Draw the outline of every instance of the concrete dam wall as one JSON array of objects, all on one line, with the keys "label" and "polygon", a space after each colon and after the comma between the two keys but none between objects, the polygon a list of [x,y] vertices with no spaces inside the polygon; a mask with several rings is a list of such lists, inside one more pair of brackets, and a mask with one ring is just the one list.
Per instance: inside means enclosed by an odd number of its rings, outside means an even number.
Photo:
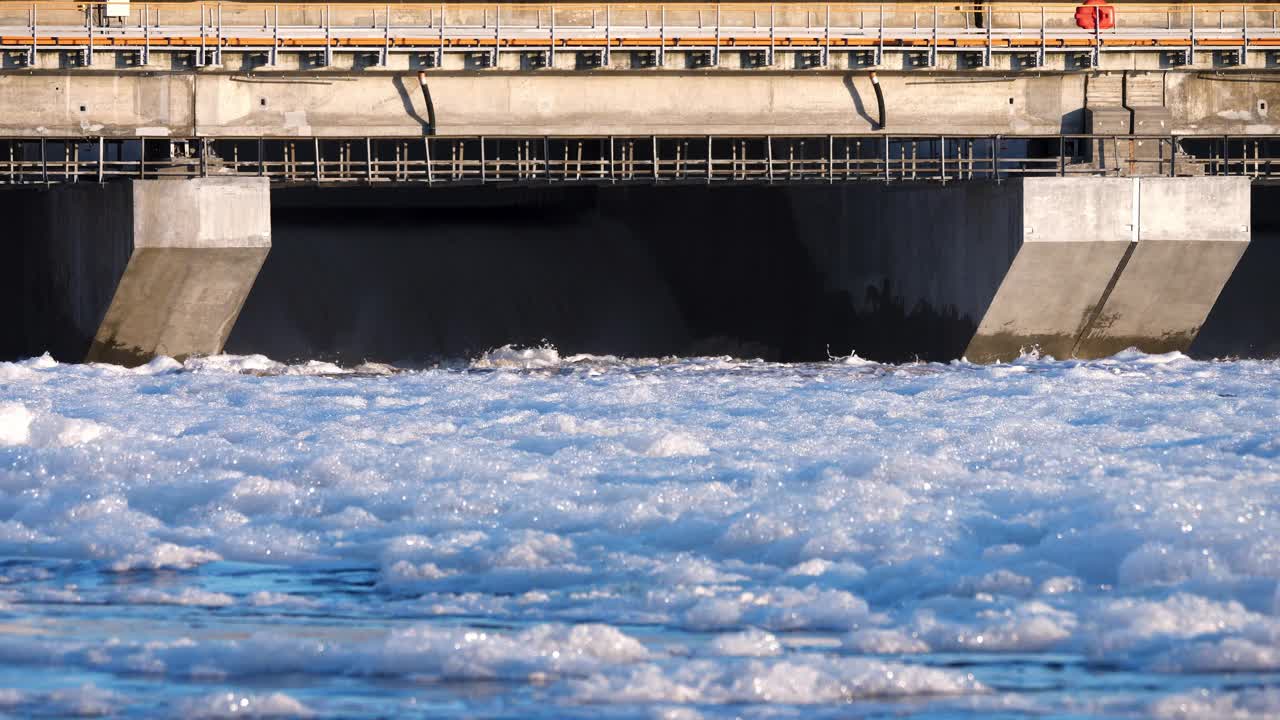
[{"label": "concrete dam wall", "polygon": [[[1279,335],[1262,309],[1280,300],[1267,274],[1275,266],[1270,188],[1245,189],[1244,180],[1218,188],[1235,198],[1216,213],[1177,197],[1159,215],[1176,227],[1192,227],[1192,238],[1136,237],[1133,203],[1163,191],[1126,180],[1085,179],[1084,187],[1006,184],[801,186],[484,189],[278,189],[271,192],[270,251],[257,278],[243,265],[232,274],[253,284],[224,346],[231,353],[260,352],[279,359],[319,358],[417,363],[469,357],[499,345],[553,343],[563,352],[628,355],[725,354],[795,362],[851,353],[882,360],[1004,359],[1034,344],[1056,356],[1107,354],[1133,342],[1127,321],[1151,350],[1185,349],[1198,331],[1197,353],[1246,355],[1276,353]],[[88,321],[49,320],[50,298],[73,293],[40,268],[63,267],[65,250],[48,251],[48,220],[31,221],[4,237],[10,258],[26,252],[26,261],[4,265],[7,316],[0,348],[8,358],[50,351],[64,360],[85,360]],[[119,268],[94,275],[102,289],[92,307],[102,323],[110,297],[125,302]],[[11,210],[68,190],[0,192],[0,204]],[[1036,215],[1091,203],[1097,228],[1076,220]],[[1245,219],[1198,230],[1181,213],[1212,219],[1243,213]],[[108,251],[89,224],[72,234]],[[1153,279],[1181,272],[1162,298]],[[124,192],[111,184],[81,188],[79,192]],[[175,301],[135,296],[138,308]],[[1240,271],[1231,272],[1246,246]]]}]

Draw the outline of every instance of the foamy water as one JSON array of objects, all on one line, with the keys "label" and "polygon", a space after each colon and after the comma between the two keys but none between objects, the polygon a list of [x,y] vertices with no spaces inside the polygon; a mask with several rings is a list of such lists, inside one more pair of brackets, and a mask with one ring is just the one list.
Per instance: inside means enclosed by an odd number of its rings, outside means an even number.
[{"label": "foamy water", "polygon": [[46,358],[0,365],[0,714],[216,717],[808,717],[878,716],[1258,718],[1280,715],[1280,363],[1129,354],[1090,363],[1025,358],[1008,365],[883,365],[856,360],[788,366],[720,359],[622,360],[503,348],[464,368],[401,372],[386,366],[283,365],[259,356],[156,361],[141,369],[60,365]]}]

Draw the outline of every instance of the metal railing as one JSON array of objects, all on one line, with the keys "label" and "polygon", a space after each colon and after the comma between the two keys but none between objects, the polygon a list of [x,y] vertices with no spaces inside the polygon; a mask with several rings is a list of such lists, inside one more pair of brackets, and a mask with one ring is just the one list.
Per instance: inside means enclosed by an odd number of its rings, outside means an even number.
[{"label": "metal railing", "polygon": [[1280,179],[1280,136],[1110,135],[918,136],[868,135],[782,136],[732,136],[293,138],[64,139],[0,138],[0,186],[110,181],[121,178],[190,178],[216,176],[261,176],[278,185],[419,185],[423,186],[666,183],[731,184],[1000,181],[1021,176],[1152,176],[1243,175],[1262,181]]},{"label": "metal railing", "polygon": [[504,52],[540,57],[537,66],[554,65],[556,52],[590,53],[596,64],[608,66],[615,51],[639,52],[661,67],[668,52],[690,53],[706,66],[718,66],[722,52],[748,53],[761,66],[773,65],[776,52],[800,52],[806,67],[827,67],[833,52],[857,52],[865,65],[879,65],[886,50],[915,53],[921,66],[934,66],[939,53],[968,53],[976,65],[988,65],[996,53],[1020,53],[1037,65],[1050,53],[1080,53],[1089,56],[1115,51],[1157,51],[1181,55],[1193,63],[1196,51],[1232,52],[1245,64],[1250,50],[1280,49],[1280,4],[1255,3],[1153,4],[1114,4],[1115,27],[1084,29],[1076,24],[1077,3],[1020,4],[1016,3],[959,4],[780,2],[685,3],[493,3],[467,2],[378,4],[234,2],[74,2],[0,2],[0,48],[33,60],[39,51],[81,52],[90,64],[95,50],[135,51],[144,65],[153,51],[191,52],[197,65],[221,64],[223,51],[262,53],[270,66],[284,53],[310,53],[321,67],[332,63],[334,52],[366,54],[383,66],[394,53],[414,53],[427,65],[440,65],[447,53],[466,53],[496,65]]}]

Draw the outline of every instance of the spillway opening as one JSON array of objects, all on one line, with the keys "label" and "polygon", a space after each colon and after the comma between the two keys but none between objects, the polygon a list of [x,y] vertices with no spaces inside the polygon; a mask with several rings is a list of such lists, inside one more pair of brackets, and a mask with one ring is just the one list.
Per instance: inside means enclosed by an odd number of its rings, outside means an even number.
[{"label": "spillway opening", "polygon": [[314,358],[416,362],[468,358],[501,345],[554,345],[562,352],[629,356],[728,355],[783,361],[813,361],[851,352],[893,361],[922,356],[920,339],[947,335],[946,320],[923,320],[887,301],[878,306],[879,317],[859,317],[847,292],[828,290],[813,237],[836,232],[824,195],[794,202],[806,192],[831,192],[826,188],[672,186],[492,189],[294,189],[273,192],[273,249],[227,344],[229,353],[259,352],[282,359]]}]

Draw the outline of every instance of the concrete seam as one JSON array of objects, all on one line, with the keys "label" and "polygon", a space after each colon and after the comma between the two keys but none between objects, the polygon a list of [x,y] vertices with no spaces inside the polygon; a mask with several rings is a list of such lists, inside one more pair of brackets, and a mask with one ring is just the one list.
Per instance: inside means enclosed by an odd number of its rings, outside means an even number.
[{"label": "concrete seam", "polygon": [[1140,179],[1134,177],[1131,181],[1131,243],[1137,243],[1140,239],[1141,204]]},{"label": "concrete seam", "polygon": [[1072,347],[1071,357],[1076,357],[1080,346],[1088,332],[1097,322],[1108,300],[1138,245],[1137,240],[1130,242],[1111,277],[1098,302],[1077,337]]}]

